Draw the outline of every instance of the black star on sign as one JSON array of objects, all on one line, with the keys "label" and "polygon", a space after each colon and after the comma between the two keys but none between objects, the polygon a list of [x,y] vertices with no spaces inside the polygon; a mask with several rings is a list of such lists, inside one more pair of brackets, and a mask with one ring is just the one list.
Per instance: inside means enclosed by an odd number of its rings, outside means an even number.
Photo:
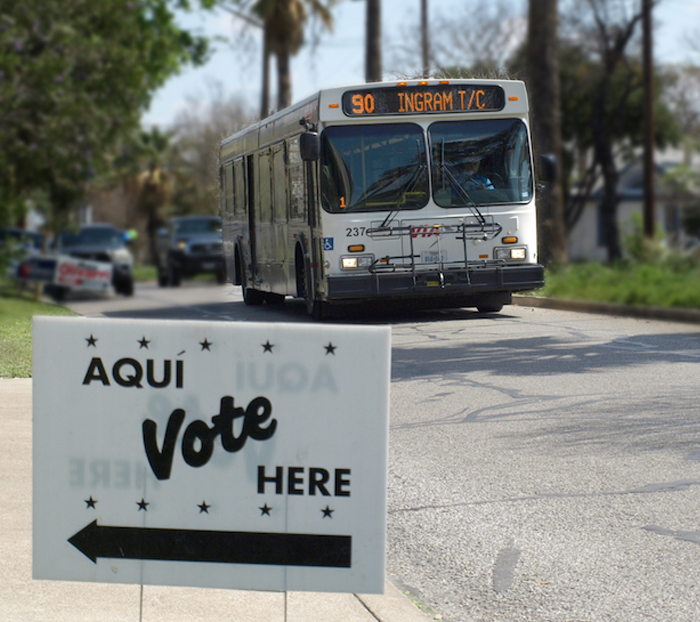
[{"label": "black star on sign", "polygon": [[203,503],[198,505],[198,506],[200,509],[200,514],[203,513],[207,513],[208,515],[208,509],[212,506],[205,503],[207,502],[203,501]]},{"label": "black star on sign", "polygon": [[272,508],[265,504],[264,506],[259,508],[261,511],[261,516],[265,515],[270,516],[270,512]]},{"label": "black star on sign", "polygon": [[97,339],[91,334],[90,337],[85,339],[88,342],[87,347],[93,346],[91,347],[96,347],[96,343]]},{"label": "black star on sign", "polygon": [[210,351],[210,347],[212,344],[212,342],[209,342],[207,338],[204,338],[206,339],[202,342],[200,342],[200,344],[202,347],[202,351],[206,350],[209,351]]},{"label": "black star on sign", "polygon": [[144,348],[148,349],[148,344],[151,342],[145,338],[145,336],[140,340],[138,340],[138,341],[140,345],[140,349]]},{"label": "black star on sign", "polygon": [[324,518],[328,517],[332,519],[332,513],[336,510],[331,510],[327,504],[326,508],[321,510],[323,514],[323,518]]},{"label": "black star on sign", "polygon": [[264,349],[264,352],[268,352],[272,353],[272,348],[275,346],[269,342],[269,339],[265,344],[261,344]]},{"label": "black star on sign", "polygon": [[324,346],[326,350],[326,355],[331,354],[335,355],[335,351],[337,348],[337,346],[333,346],[332,343],[328,342],[330,343],[326,346]]},{"label": "black star on sign", "polygon": [[147,511],[147,507],[150,503],[144,502],[146,501],[142,498],[143,499],[139,502],[136,502],[139,507],[139,511],[144,510],[142,511]]},{"label": "black star on sign", "polygon": [[85,502],[87,505],[86,509],[87,509],[91,508],[96,509],[96,506],[97,500],[94,500],[91,495],[90,497],[87,501],[86,499]]}]

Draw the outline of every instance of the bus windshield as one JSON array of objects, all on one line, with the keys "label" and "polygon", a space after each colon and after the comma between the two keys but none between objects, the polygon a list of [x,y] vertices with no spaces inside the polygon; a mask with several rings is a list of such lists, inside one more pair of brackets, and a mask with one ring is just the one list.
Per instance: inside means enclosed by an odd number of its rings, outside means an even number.
[{"label": "bus windshield", "polygon": [[428,172],[425,136],[422,128],[414,124],[399,124],[329,127],[323,132],[321,160],[322,181],[321,186],[322,205],[327,211],[338,213],[353,211],[374,211],[404,209],[420,209],[426,205],[429,197]]},{"label": "bus windshield", "polygon": [[431,151],[431,170],[433,181],[433,196],[437,205],[447,208],[454,207],[477,206],[530,201],[533,193],[532,173],[529,144],[525,124],[517,119],[476,120],[439,122],[433,123],[429,128]]}]

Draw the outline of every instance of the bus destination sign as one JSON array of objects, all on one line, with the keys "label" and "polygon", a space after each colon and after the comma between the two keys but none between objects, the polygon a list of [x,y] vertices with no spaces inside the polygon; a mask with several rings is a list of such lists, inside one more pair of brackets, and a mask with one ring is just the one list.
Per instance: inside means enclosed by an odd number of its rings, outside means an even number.
[{"label": "bus destination sign", "polygon": [[345,114],[353,117],[409,114],[501,111],[505,105],[505,93],[499,85],[427,85],[425,86],[402,86],[348,91],[343,94],[342,105]]}]

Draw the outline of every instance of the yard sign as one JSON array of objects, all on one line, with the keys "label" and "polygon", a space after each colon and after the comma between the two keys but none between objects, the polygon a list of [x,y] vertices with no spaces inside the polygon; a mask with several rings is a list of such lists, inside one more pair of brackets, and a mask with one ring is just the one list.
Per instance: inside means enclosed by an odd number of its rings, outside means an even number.
[{"label": "yard sign", "polygon": [[382,593],[385,579],[387,450],[390,364],[390,329],[382,327],[128,320],[36,317],[33,328],[33,577],[41,579],[247,589]]}]

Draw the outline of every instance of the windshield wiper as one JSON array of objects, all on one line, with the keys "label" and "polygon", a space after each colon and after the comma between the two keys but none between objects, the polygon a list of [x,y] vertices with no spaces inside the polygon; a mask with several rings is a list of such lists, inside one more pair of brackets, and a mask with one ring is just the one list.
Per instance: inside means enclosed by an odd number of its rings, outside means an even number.
[{"label": "windshield wiper", "polygon": [[401,201],[397,205],[397,209],[390,211],[380,226],[380,228],[386,227],[396,216],[401,209],[401,205],[405,204],[407,195],[412,192],[417,184],[422,173],[426,171],[427,165],[423,160],[420,148],[420,141],[416,138],[416,146],[419,164],[410,177],[400,190],[401,194]]},{"label": "windshield wiper", "polygon": [[445,141],[443,137],[441,148],[441,157],[440,159],[439,168],[443,175],[457,191],[465,202],[466,206],[470,208],[474,213],[479,223],[483,228],[486,224],[486,221],[475,202],[471,198],[466,189],[462,186],[454,175],[449,169],[445,157]]}]

